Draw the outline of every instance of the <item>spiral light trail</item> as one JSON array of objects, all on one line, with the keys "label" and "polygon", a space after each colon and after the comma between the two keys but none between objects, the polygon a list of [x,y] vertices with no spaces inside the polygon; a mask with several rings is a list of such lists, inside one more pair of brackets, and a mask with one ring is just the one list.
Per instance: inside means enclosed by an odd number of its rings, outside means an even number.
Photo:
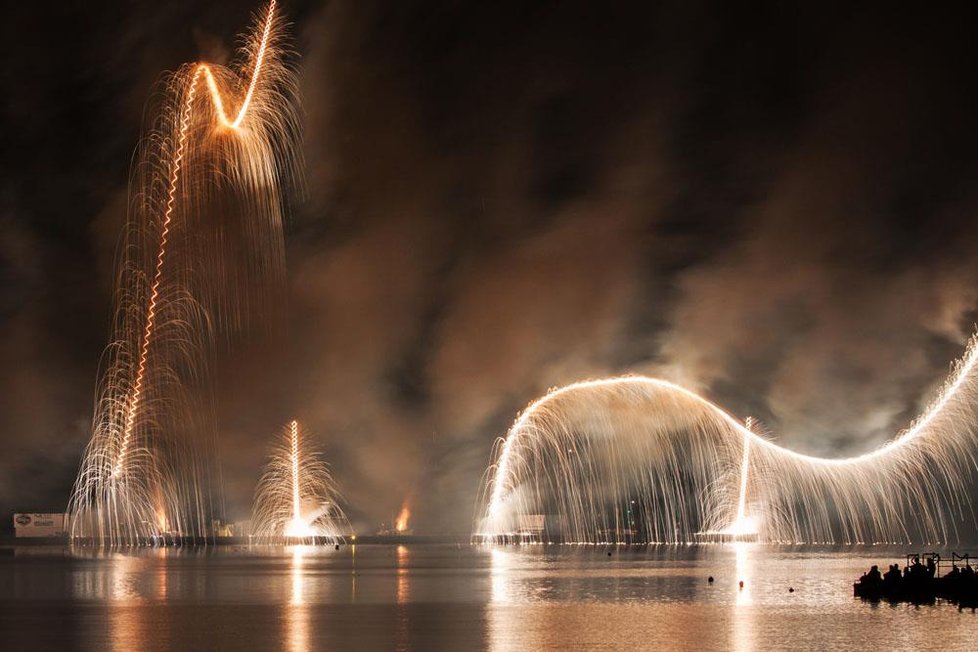
[{"label": "spiral light trail", "polygon": [[169,188],[154,276],[146,316],[146,323],[142,338],[138,368],[129,408],[118,461],[113,472],[116,477],[121,471],[130,441],[141,396],[149,350],[155,326],[156,310],[166,257],[168,236],[173,213],[190,122],[198,81],[201,75],[205,76],[212,103],[217,112],[221,125],[231,129],[238,129],[246,115],[252,99],[267,47],[277,1],[271,0],[267,10],[260,43],[248,89],[235,118],[231,121],[226,115],[223,98],[210,67],[206,63],[195,66],[181,117],[177,148],[169,181]]},{"label": "spiral light trail", "polygon": [[292,524],[295,526],[301,526],[301,513],[299,463],[298,428],[298,422],[293,420],[290,424],[291,453],[291,473],[292,495]]}]

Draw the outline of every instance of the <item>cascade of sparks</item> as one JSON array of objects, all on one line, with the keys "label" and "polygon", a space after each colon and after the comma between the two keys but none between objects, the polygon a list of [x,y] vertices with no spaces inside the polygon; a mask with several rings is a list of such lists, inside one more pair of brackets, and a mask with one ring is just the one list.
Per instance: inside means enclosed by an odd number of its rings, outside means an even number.
[{"label": "cascade of sparks", "polygon": [[282,30],[275,0],[271,0],[242,51],[240,71],[207,63],[186,65],[166,79],[159,95],[160,107],[134,165],[130,213],[121,247],[112,342],[106,350],[104,370],[97,392],[92,432],[67,509],[71,538],[106,545],[141,543],[166,535],[178,538],[208,537],[220,501],[210,476],[215,446],[209,406],[206,367],[217,334],[233,335],[274,302],[274,290],[284,276],[284,245],[281,226],[286,192],[301,182],[295,74],[283,58]]},{"label": "cascade of sparks", "polygon": [[352,531],[340,504],[341,497],[327,466],[307,443],[308,438],[297,421],[291,421],[274,446],[255,493],[252,519],[253,535],[259,543],[304,542],[323,540],[329,543],[340,543]]},{"label": "cascade of sparks", "polygon": [[[976,473],[978,374],[978,342],[974,337],[936,399],[910,427],[877,449],[849,458],[821,458],[789,450],[754,432],[752,418],[744,424],[707,399],[668,381],[638,375],[578,382],[555,390],[530,404],[496,445],[477,508],[474,534],[478,539],[501,542],[531,538],[572,542],[692,542],[710,534],[755,535],[761,541],[795,543],[944,543],[956,540],[959,523],[975,523],[967,487]],[[624,504],[636,504],[637,528],[621,521],[619,515]],[[530,531],[524,524],[545,521],[544,531]]]}]

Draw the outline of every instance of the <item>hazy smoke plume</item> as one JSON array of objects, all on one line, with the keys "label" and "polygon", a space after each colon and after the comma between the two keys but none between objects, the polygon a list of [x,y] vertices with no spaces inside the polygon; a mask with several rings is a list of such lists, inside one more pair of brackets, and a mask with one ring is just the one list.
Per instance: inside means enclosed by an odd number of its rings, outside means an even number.
[{"label": "hazy smoke plume", "polygon": [[[609,7],[581,2],[555,5],[340,2],[292,6],[305,101],[308,190],[288,230],[289,293],[281,302],[287,325],[234,346],[217,373],[229,512],[244,517],[269,443],[282,424],[296,417],[319,438],[360,529],[376,528],[411,497],[415,531],[466,531],[493,437],[503,434],[518,410],[548,388],[587,377],[634,372],[661,375],[699,390],[737,415],[752,415],[788,446],[825,455],[867,450],[907,424],[943,377],[973,327],[976,298],[974,81],[964,65],[975,58],[964,24],[881,23],[876,15],[782,6],[743,8],[684,3]],[[33,83],[4,64],[5,129],[4,151],[28,151],[25,161],[5,153],[0,221],[0,391],[0,509],[61,506],[87,434],[96,365],[106,330],[109,277],[128,159],[137,139],[140,108],[156,74],[205,52],[221,53],[247,21],[247,10],[185,3],[168,11],[127,8],[92,36],[74,37],[80,63],[46,51],[36,55],[52,81]],[[48,139],[42,127],[65,116],[55,99],[81,87],[84,133]],[[130,57],[104,45],[121,28]]]}]

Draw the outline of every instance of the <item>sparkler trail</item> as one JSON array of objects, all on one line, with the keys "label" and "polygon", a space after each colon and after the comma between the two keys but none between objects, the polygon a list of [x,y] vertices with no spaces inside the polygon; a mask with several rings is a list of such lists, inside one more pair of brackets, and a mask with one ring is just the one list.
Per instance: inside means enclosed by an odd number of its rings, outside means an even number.
[{"label": "sparkler trail", "polygon": [[[274,303],[274,290],[284,276],[284,245],[281,226],[286,192],[301,182],[295,74],[285,61],[276,1],[271,0],[242,52],[241,72],[205,63],[184,66],[164,81],[157,118],[141,146],[131,183],[131,206],[120,256],[113,341],[106,350],[104,373],[98,388],[92,432],[68,506],[71,536],[107,544],[136,543],[168,532],[181,537],[207,537],[217,501],[209,475],[215,459],[206,369],[216,334],[233,335]],[[202,80],[209,102],[200,106]]]},{"label": "sparkler trail", "polygon": [[309,541],[324,539],[329,543],[340,543],[352,531],[340,504],[341,496],[326,465],[308,444],[308,437],[296,420],[292,421],[285,429],[273,449],[263,474],[256,489],[252,519],[253,533],[259,543],[273,543],[300,540]]},{"label": "sparkler trail", "polygon": [[[946,542],[956,538],[958,524],[975,522],[966,487],[976,471],[978,375],[978,345],[974,337],[934,402],[907,429],[880,448],[852,457],[834,459],[805,455],[780,446],[752,431],[753,420],[743,424],[709,400],[672,383],[656,378],[628,376],[575,383],[553,391],[529,405],[493,450],[493,463],[486,472],[475,525],[476,536],[494,541],[528,536],[523,525],[535,515],[549,515],[545,535],[556,539],[584,542],[611,541],[688,542],[708,533],[734,535],[756,534],[763,540],[782,542]],[[637,523],[620,517],[624,505],[636,505]]]},{"label": "sparkler trail", "polygon": [[301,529],[301,522],[300,480],[299,459],[298,432],[298,422],[292,421],[290,425],[290,434],[291,446],[290,450],[291,458],[292,510],[292,516],[291,525],[296,529]]}]

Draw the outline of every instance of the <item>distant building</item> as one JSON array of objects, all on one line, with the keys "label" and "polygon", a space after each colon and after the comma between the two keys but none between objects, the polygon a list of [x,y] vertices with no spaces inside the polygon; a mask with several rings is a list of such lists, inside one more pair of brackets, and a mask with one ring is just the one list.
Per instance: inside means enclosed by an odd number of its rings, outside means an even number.
[{"label": "distant building", "polygon": [[545,529],[546,515],[540,514],[521,514],[519,517],[519,535],[539,536],[542,535]]},{"label": "distant building", "polygon": [[33,538],[62,537],[66,536],[65,523],[65,513],[16,513],[13,517],[16,538]]},{"label": "distant building", "polygon": [[252,535],[251,521],[228,521],[216,519],[212,521],[211,531],[215,537],[246,537]]}]

